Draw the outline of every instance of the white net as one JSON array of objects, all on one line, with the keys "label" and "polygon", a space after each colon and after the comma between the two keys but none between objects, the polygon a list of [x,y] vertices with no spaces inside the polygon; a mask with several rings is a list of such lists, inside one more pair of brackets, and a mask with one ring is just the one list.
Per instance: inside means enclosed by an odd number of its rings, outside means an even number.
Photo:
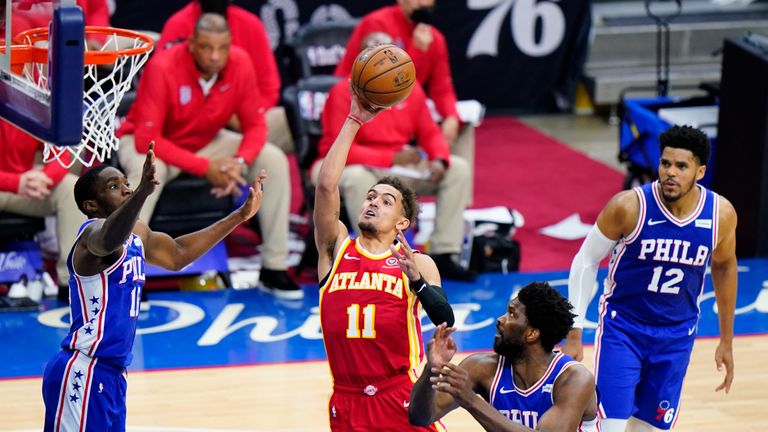
[{"label": "white net", "polygon": [[[71,146],[59,146],[54,143],[44,143],[43,161],[47,163],[56,160],[63,166],[68,168],[78,162],[88,167],[97,161],[102,164],[118,147],[119,141],[115,136],[117,117],[117,110],[124,95],[131,87],[133,78],[147,60],[151,49],[140,53],[129,55],[118,55],[114,64],[104,65],[85,64],[84,70],[83,127],[82,138],[79,144]],[[148,42],[138,38],[116,34],[110,34],[99,50],[103,51],[123,51],[147,46]],[[37,87],[49,93],[46,64],[28,64],[23,73],[27,79],[36,83]]]}]

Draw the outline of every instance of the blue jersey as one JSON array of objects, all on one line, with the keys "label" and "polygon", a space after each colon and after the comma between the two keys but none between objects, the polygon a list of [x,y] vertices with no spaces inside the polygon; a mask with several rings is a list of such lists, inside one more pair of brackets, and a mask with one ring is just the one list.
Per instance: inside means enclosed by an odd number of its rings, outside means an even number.
[{"label": "blue jersey", "polygon": [[132,357],[131,351],[135,336],[136,324],[140,306],[141,293],[145,280],[144,267],[145,263],[144,250],[141,239],[133,232],[124,244],[121,257],[112,265],[100,273],[90,276],[80,276],[73,267],[73,253],[84,228],[96,219],[91,219],[81,226],[67,260],[70,277],[69,283],[70,299],[70,331],[61,344],[63,349],[79,351],[91,358],[96,358],[118,367],[124,367],[130,364]]},{"label": "blue jersey", "polygon": [[634,189],[638,196],[640,204],[638,221],[634,231],[619,241],[612,253],[609,266],[609,274],[605,281],[602,311],[605,311],[605,302],[610,303],[612,309],[643,323],[658,325],[670,325],[697,319],[699,314],[699,298],[703,290],[705,275],[712,251],[716,245],[718,222],[718,195],[699,185],[700,198],[693,213],[684,219],[678,219],[663,205],[659,190],[659,182],[654,182]]},{"label": "blue jersey", "polygon": [[[512,362],[500,354],[494,379],[489,392],[491,405],[503,415],[512,421],[532,429],[536,429],[538,422],[547,410],[554,406],[553,389],[557,379],[563,371],[572,366],[583,367],[580,363],[558,351],[543,376],[528,389],[520,389],[515,385]],[[598,431],[597,425],[598,421],[597,417],[592,421],[582,421],[578,430],[585,432]]]}]

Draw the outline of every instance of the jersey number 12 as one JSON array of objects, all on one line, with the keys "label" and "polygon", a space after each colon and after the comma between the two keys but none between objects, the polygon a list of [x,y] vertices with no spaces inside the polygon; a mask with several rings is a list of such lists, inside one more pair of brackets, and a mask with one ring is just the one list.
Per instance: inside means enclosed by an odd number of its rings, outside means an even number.
[{"label": "jersey number 12", "polygon": [[663,270],[663,266],[658,266],[653,269],[653,276],[647,290],[654,292],[659,292],[663,294],[679,294],[680,287],[675,285],[682,281],[684,274],[682,270],[678,268],[669,268],[663,275],[668,278],[659,289],[659,284]]}]

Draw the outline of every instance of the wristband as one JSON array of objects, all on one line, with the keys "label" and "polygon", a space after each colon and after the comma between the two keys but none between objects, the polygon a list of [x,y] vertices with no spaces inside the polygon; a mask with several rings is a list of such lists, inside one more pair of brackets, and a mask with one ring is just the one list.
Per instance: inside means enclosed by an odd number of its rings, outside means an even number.
[{"label": "wristband", "polygon": [[355,122],[359,125],[361,126],[365,123],[362,120],[355,116],[351,114],[350,114],[346,117],[349,119],[350,119]]},{"label": "wristband", "polygon": [[428,284],[426,280],[420,274],[420,278],[418,280],[414,281],[409,280],[411,290],[418,294],[419,293],[426,287],[428,286]]}]

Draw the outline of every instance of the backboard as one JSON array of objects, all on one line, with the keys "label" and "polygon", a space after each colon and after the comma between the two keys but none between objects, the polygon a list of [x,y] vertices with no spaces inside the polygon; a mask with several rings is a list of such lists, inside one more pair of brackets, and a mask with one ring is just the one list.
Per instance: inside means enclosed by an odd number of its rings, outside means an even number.
[{"label": "backboard", "polygon": [[[71,146],[80,144],[83,131],[83,77],[85,42],[85,30],[83,12],[74,0],[0,0],[0,5],[3,9],[2,29],[4,33],[4,48],[0,54],[0,116],[43,141],[60,146]],[[28,50],[10,48],[20,43],[16,36],[23,31],[38,27],[49,27],[50,34],[47,45],[47,59],[25,58],[41,54]],[[25,77],[22,70],[23,64],[33,62],[48,65],[35,71],[28,64]]]}]

